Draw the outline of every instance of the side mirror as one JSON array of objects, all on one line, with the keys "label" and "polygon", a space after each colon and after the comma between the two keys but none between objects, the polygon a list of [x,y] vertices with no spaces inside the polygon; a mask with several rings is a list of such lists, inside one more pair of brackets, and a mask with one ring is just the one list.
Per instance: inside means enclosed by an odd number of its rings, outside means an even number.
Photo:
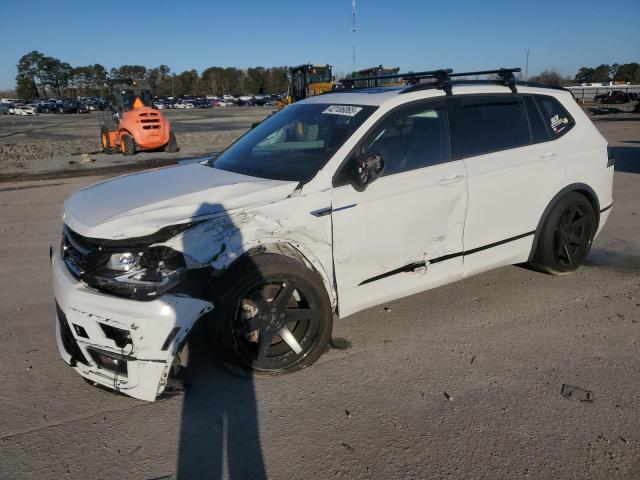
[{"label": "side mirror", "polygon": [[355,173],[352,185],[354,189],[360,192],[365,190],[369,184],[379,177],[380,177],[384,170],[384,162],[381,156],[376,153],[369,153],[356,158],[355,165]]}]

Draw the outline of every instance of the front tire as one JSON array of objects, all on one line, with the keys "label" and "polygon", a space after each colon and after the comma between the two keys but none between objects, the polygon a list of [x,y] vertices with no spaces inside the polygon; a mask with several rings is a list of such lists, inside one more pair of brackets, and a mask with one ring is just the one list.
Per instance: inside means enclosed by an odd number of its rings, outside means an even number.
[{"label": "front tire", "polygon": [[556,275],[569,273],[575,271],[582,263],[590,250],[596,230],[596,216],[592,205],[584,195],[576,192],[571,192],[563,198],[553,207],[544,224],[540,234],[533,262],[534,267],[545,272]]},{"label": "front tire", "polygon": [[275,374],[291,372],[312,365],[326,349],[331,337],[333,318],[331,304],[322,280],[317,274],[296,260],[276,254],[261,254],[242,258],[220,282],[222,290],[214,302],[217,309],[213,332],[228,367],[239,367],[245,371]]},{"label": "front tire", "polygon": [[127,156],[134,155],[136,152],[136,146],[134,138],[130,134],[126,134],[122,136],[122,153]]},{"label": "front tire", "polygon": [[175,153],[179,151],[177,140],[173,132],[171,132],[169,137],[169,141],[165,147],[165,151],[169,153]]}]

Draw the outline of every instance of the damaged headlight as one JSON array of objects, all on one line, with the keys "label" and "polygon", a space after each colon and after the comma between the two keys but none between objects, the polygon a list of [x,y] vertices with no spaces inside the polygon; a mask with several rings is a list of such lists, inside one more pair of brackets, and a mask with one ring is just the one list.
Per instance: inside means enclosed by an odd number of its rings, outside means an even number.
[{"label": "damaged headlight", "polygon": [[128,272],[130,271],[139,265],[141,254],[139,253],[124,252],[120,253],[115,253],[110,256],[105,265],[105,268],[109,270],[118,271]]},{"label": "damaged headlight", "polygon": [[97,288],[107,290],[117,294],[129,296],[133,298],[140,299],[155,297],[167,292],[179,283],[186,271],[183,255],[167,247],[152,247],[150,248],[107,253],[103,253],[102,260],[92,273],[84,275],[83,280]]}]

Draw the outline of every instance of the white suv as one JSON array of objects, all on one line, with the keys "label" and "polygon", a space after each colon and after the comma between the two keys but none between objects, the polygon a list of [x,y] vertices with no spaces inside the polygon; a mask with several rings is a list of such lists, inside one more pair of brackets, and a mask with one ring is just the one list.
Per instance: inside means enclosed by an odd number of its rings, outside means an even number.
[{"label": "white suv", "polygon": [[611,212],[613,160],[608,157],[606,142],[567,91],[516,84],[512,70],[504,70],[499,81],[458,81],[448,72],[412,74],[412,86],[350,90],[313,97],[296,103],[266,119],[215,159],[128,175],[105,181],[78,191],[65,202],[63,245],[52,252],[60,355],[88,380],[141,399],[154,400],[165,388],[177,356],[197,322],[209,328],[196,331],[211,336],[227,363],[261,372],[282,372],[306,367],[319,358],[330,340],[333,320],[394,299],[414,294],[501,266],[526,262],[548,273],[567,273],[579,267]]}]

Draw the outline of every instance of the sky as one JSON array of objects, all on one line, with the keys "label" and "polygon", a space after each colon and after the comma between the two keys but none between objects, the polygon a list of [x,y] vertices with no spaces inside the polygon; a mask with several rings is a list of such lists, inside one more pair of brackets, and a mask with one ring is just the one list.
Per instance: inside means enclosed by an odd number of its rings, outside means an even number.
[{"label": "sky", "polygon": [[462,71],[519,66],[525,68],[525,51],[529,48],[529,76],[552,67],[571,77],[583,66],[617,63],[640,62],[640,0],[619,0],[613,3],[591,0],[432,1],[428,0],[357,0],[357,33],[351,33],[351,0],[194,0],[117,2],[61,0],[55,2],[39,0],[0,0],[0,89],[14,88],[18,58],[34,49],[77,66],[99,63],[109,68],[127,64],[139,64],[150,68],[165,63],[176,73],[194,68],[200,72],[209,66],[236,67],[296,65],[306,63],[330,63],[338,74],[352,71],[352,46],[355,39],[357,69],[381,64],[400,67],[401,71],[451,68]]}]

